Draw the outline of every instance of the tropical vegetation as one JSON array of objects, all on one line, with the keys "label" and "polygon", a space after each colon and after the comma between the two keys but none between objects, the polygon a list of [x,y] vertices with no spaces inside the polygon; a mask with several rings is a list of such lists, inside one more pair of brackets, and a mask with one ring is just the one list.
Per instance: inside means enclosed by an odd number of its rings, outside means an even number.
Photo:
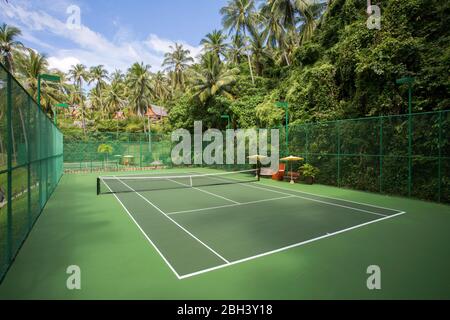
[{"label": "tropical vegetation", "polygon": [[160,71],[140,60],[125,70],[119,70],[109,73],[105,66],[74,65],[66,74],[57,70],[49,70],[47,56],[23,45],[18,39],[22,32],[14,26],[0,24],[0,50],[2,62],[22,83],[32,96],[37,97],[37,75],[44,73],[56,73],[62,78],[59,84],[45,83],[42,98],[42,108],[52,117],[56,103],[64,102],[70,104],[59,124],[66,131],[115,131],[142,132],[146,130],[145,114],[150,104],[162,105],[167,109],[169,116],[162,124],[152,126],[152,130],[167,131],[180,127],[191,129],[195,120],[203,120],[206,126],[224,129],[227,124],[220,115],[231,115],[233,127],[270,127],[284,124],[283,110],[274,106],[277,101],[289,102],[290,122],[295,123],[405,113],[407,102],[406,87],[396,84],[396,79],[407,76],[415,78],[413,111],[418,112],[448,109],[450,99],[450,67],[449,2],[434,0],[387,0],[379,4],[382,16],[380,28],[368,28],[367,20],[372,19],[367,10],[372,1],[352,0],[313,1],[309,0],[230,0],[220,11],[223,18],[223,29],[210,31],[199,42],[204,49],[197,58],[181,44],[175,43],[165,55]]}]

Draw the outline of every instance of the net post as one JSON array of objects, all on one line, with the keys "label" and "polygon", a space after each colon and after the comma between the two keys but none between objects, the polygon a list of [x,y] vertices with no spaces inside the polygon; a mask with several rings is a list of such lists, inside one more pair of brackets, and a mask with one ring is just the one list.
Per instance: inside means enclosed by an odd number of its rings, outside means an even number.
[{"label": "net post", "polygon": [[97,195],[100,195],[101,191],[100,184],[100,179],[101,178],[97,177]]}]

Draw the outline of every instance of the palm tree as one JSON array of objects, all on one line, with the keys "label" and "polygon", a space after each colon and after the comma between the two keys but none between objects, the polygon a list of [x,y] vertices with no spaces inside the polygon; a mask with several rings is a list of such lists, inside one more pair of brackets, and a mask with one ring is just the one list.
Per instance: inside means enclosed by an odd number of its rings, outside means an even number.
[{"label": "palm tree", "polygon": [[301,43],[311,38],[317,24],[316,20],[322,10],[326,5],[325,3],[321,3],[317,1],[305,0],[269,0],[267,4],[272,12],[274,14],[280,18],[283,26],[289,31],[295,30],[300,21],[301,25],[301,31],[300,43]]},{"label": "palm tree", "polygon": [[225,42],[227,38],[227,36],[223,34],[224,33],[220,30],[213,30],[213,32],[212,33],[208,33],[204,39],[202,39],[200,44],[204,46],[204,51],[207,52],[212,52],[219,58],[219,62],[220,62],[220,58],[221,56],[225,56],[228,45]]},{"label": "palm tree", "polygon": [[130,101],[135,113],[141,116],[144,114],[154,95],[150,70],[151,67],[142,63],[134,63],[128,71],[127,80],[127,86],[129,87]]},{"label": "palm tree", "polygon": [[[237,34],[242,34],[247,40],[246,31],[253,27],[257,18],[255,11],[255,4],[254,0],[229,0],[228,4],[219,11],[222,15],[222,23],[225,29],[228,29],[230,33],[234,32]],[[247,52],[248,61],[253,85],[255,83],[254,78],[251,62],[250,54]]]},{"label": "palm tree", "polygon": [[152,82],[153,80],[153,88],[156,98],[164,102],[169,96],[170,94],[170,88],[169,90],[170,84],[168,80],[168,79],[164,73],[160,71],[158,71],[153,77]]},{"label": "palm tree", "polygon": [[229,46],[226,54],[228,62],[237,65],[241,63],[242,59],[242,58],[245,54],[246,47],[242,37],[240,34],[235,34],[237,35],[233,36],[231,44]]},{"label": "palm tree", "polygon": [[105,112],[103,104],[102,94],[102,90],[106,85],[105,79],[109,79],[108,75],[108,71],[106,69],[105,70],[103,65],[99,65],[97,66],[91,67],[89,73],[89,84],[93,83],[94,81],[96,84],[95,89],[93,89],[97,92],[92,96],[96,98],[94,103],[91,104],[94,106],[99,106],[101,111],[101,113],[104,117],[105,113]]},{"label": "palm tree", "polygon": [[166,71],[170,71],[172,76],[172,86],[175,90],[177,88],[184,89],[185,77],[184,72],[194,60],[190,55],[190,51],[183,48],[183,44],[177,44],[176,42],[175,47],[170,46],[171,52],[165,53],[165,58],[162,65],[166,67]]},{"label": "palm tree", "polygon": [[96,82],[96,87],[95,87],[97,91],[100,91],[106,84],[105,80],[109,79],[108,75],[108,71],[106,69],[105,70],[103,65],[99,65],[97,66],[91,67],[89,73],[89,84]]},{"label": "palm tree", "polygon": [[[38,79],[39,75],[48,72],[48,61],[46,55],[42,55],[31,49],[28,49],[27,51],[16,56],[18,78],[20,79],[24,86],[34,98],[37,98],[38,84]],[[52,83],[47,83],[45,82],[42,84],[46,90],[42,90],[41,99],[41,106],[48,112],[52,102],[55,102],[55,95],[57,91],[55,87],[56,85]]]},{"label": "palm tree", "polygon": [[286,31],[283,25],[281,16],[278,10],[273,10],[274,5],[274,1],[270,1],[261,5],[261,16],[263,27],[263,33],[266,38],[266,43],[269,49],[274,50],[279,49],[284,58],[287,65],[290,65],[290,63],[286,50],[284,50],[286,46]]},{"label": "palm tree", "polygon": [[[38,81],[39,75],[48,71],[48,62],[45,55],[41,55],[32,49],[28,49],[27,51],[16,56],[17,62],[17,71],[19,75],[19,78],[29,93],[36,98],[37,97]],[[56,85],[44,83],[43,85],[45,89],[42,90],[41,101],[41,105],[46,112],[51,112],[51,105],[57,103],[60,96]],[[23,113],[22,108],[17,108],[25,140],[27,139],[25,120]],[[26,104],[26,95],[14,95],[14,105],[20,106]],[[13,149],[15,144],[13,143]]]},{"label": "palm tree", "polygon": [[116,69],[113,73],[112,73],[110,78],[112,83],[119,82],[123,82],[124,78],[124,75],[121,70]]},{"label": "palm tree", "polygon": [[107,87],[104,92],[104,105],[109,114],[119,111],[121,111],[124,106],[126,102],[127,101],[123,98],[124,92],[124,88],[123,84],[117,81],[113,81],[110,86]]},{"label": "palm tree", "polygon": [[0,27],[0,54],[2,57],[2,61],[5,65],[8,71],[14,73],[15,70],[14,65],[13,56],[13,52],[18,49],[23,48],[23,44],[15,39],[21,35],[21,30],[13,26],[10,26],[4,23]]},{"label": "palm tree", "polygon": [[74,81],[74,84],[78,91],[80,106],[81,104],[82,123],[84,134],[86,134],[85,110],[84,99],[84,97],[82,89],[83,81],[88,81],[89,79],[88,74],[86,68],[86,66],[82,64],[77,64],[70,69],[68,73],[70,79]]},{"label": "palm tree", "polygon": [[263,29],[267,36],[267,46],[272,49],[279,48],[282,41],[284,37],[285,31],[281,21],[281,18],[277,11],[272,10],[273,6],[273,2],[263,3],[260,13],[262,19]]},{"label": "palm tree", "polygon": [[266,35],[264,31],[260,32],[259,30],[255,29],[251,29],[250,48],[252,55],[256,73],[258,76],[262,75],[265,62],[269,55],[264,45],[265,43]]},{"label": "palm tree", "polygon": [[306,41],[311,39],[315,30],[316,29],[325,10],[328,4],[324,2],[313,1],[305,6],[302,10],[302,14],[300,19],[301,23],[300,34],[301,34],[300,41],[301,44]]},{"label": "palm tree", "polygon": [[206,103],[208,100],[216,95],[222,95],[232,99],[231,86],[236,80],[236,76],[239,71],[237,68],[227,69],[226,65],[220,63],[216,55],[211,53],[204,54],[200,71],[190,70],[192,74],[192,89],[196,98],[197,96],[202,103]]}]

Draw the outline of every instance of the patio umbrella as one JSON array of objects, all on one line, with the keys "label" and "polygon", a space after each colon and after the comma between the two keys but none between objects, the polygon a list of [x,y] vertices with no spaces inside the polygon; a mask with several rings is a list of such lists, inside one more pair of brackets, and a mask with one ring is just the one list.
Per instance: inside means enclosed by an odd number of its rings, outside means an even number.
[{"label": "patio umbrella", "polygon": [[292,163],[298,161],[302,161],[305,159],[301,157],[292,156],[288,156],[290,157],[286,157],[279,160],[284,161],[286,161],[291,163],[291,182],[289,183],[293,184],[295,183],[293,178]]}]

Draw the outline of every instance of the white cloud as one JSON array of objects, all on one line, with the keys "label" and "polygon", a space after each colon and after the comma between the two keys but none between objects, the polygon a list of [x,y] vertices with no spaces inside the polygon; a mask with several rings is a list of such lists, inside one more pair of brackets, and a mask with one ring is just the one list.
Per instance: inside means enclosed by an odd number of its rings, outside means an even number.
[{"label": "white cloud", "polygon": [[200,54],[202,50],[201,46],[194,47],[183,41],[175,41],[164,39],[159,38],[158,36],[154,34],[150,34],[150,35],[147,41],[145,42],[148,47],[153,50],[157,52],[164,53],[170,51],[170,47],[175,45],[175,43],[177,43],[182,44],[185,48],[189,50],[192,56],[195,57]]},{"label": "white cloud", "polygon": [[[201,51],[201,47],[192,46],[182,41],[174,41],[161,38],[152,33],[145,41],[133,41],[129,30],[119,28],[115,41],[110,41],[101,34],[83,25],[79,29],[71,30],[67,28],[65,22],[43,11],[32,10],[25,6],[11,4],[5,5],[0,2],[0,8],[5,16],[20,26],[24,33],[24,39],[46,48],[52,49],[52,55],[49,59],[50,66],[66,71],[72,64],[82,63],[89,67],[95,65],[103,65],[110,71],[117,69],[125,70],[135,62],[143,62],[151,65],[153,71],[161,70],[161,64],[164,58],[164,53],[169,51],[176,42],[183,44],[185,48],[191,51],[191,56],[196,57]],[[75,45],[75,49],[59,49],[40,41],[37,32],[41,34],[44,32],[60,40],[65,40]]]},{"label": "white cloud", "polygon": [[49,57],[48,60],[49,64],[49,68],[51,69],[55,68],[60,70],[64,72],[68,72],[71,67],[72,66],[81,63],[81,61],[75,57],[65,57],[61,58],[53,57]]}]

